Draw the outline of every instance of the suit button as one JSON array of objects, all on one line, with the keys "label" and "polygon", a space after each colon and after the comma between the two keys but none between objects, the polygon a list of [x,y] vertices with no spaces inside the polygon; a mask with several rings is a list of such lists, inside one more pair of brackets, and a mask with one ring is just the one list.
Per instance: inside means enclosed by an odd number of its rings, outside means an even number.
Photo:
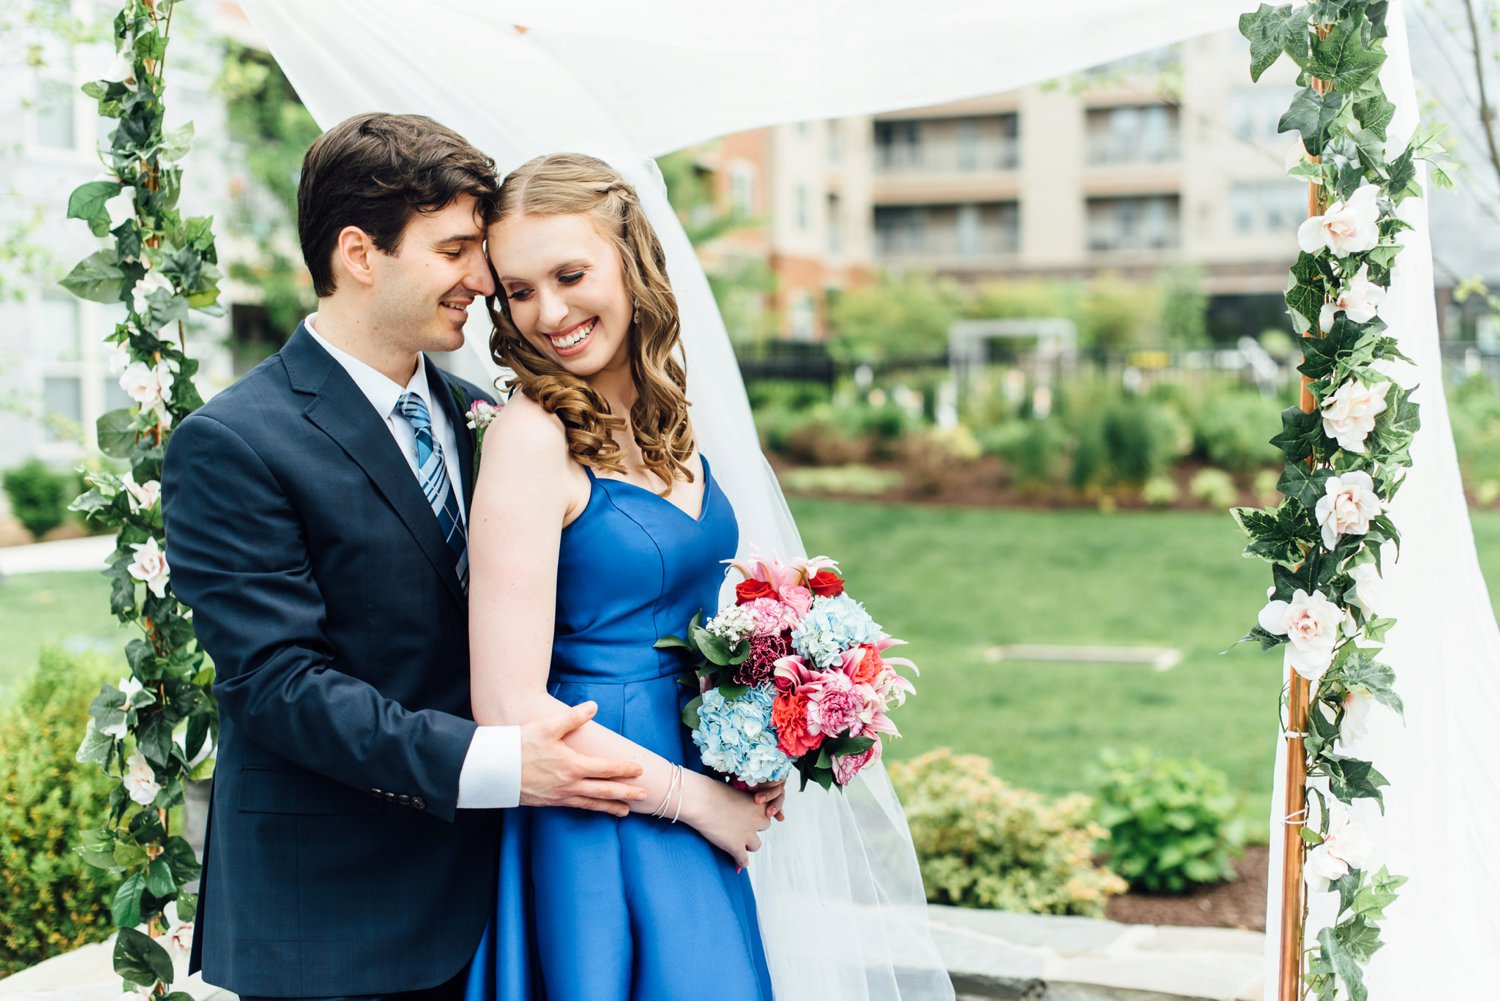
[{"label": "suit button", "polygon": [[425,810],[426,806],[425,800],[421,797],[412,797],[411,805],[418,810]]},{"label": "suit button", "polygon": [[401,805],[411,805],[411,797],[406,794],[402,794],[396,798]]},{"label": "suit button", "polygon": [[378,797],[382,797],[384,794],[382,790],[378,788],[372,788],[370,791],[372,795]]},{"label": "suit button", "polygon": [[388,800],[395,800],[396,796],[395,792],[389,791],[384,792],[384,797]]}]

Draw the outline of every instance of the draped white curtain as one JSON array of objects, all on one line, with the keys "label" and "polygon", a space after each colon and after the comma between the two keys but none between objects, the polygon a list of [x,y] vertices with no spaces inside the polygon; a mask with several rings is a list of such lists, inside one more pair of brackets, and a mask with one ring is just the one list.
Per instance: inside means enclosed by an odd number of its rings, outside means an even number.
[{"label": "draped white curtain", "polygon": [[[753,5],[661,0],[626,4],[613,0],[435,0],[416,5],[389,0],[240,0],[252,21],[316,119],[325,126],[365,110],[425,113],[458,130],[508,170],[538,153],[576,149],[609,159],[636,184],[665,246],[681,308],[696,431],[741,519],[743,539],[786,555],[802,549],[777,483],[762,460],[730,345],[701,268],[662,191],[651,157],[715,136],[768,124],[885,111],[1007,90],[1234,24],[1251,0],[955,0],[932,7],[887,0],[765,0]],[[1488,730],[1500,716],[1500,639],[1476,559],[1443,400],[1424,206],[1408,203],[1413,224],[1384,313],[1416,365],[1424,423],[1413,452],[1416,464],[1394,510],[1407,542],[1400,563],[1389,571],[1391,613],[1401,621],[1387,649],[1408,707],[1405,729],[1388,719],[1366,746],[1391,781],[1386,822],[1377,829],[1381,857],[1411,879],[1391,915],[1384,950],[1371,969],[1374,1001],[1475,996],[1480,962],[1500,938],[1490,906],[1500,895],[1500,872],[1489,844],[1500,820],[1500,784],[1482,753],[1498,749]],[[777,975],[778,997],[861,998],[946,996],[922,922],[909,838],[882,770],[845,798],[814,796],[790,804],[791,817],[753,865],[772,953],[790,957],[809,945],[776,934],[777,927],[810,927],[796,889],[841,890],[849,907],[883,904],[879,926],[851,928],[849,914],[822,915],[886,960],[825,973],[811,960],[797,960],[798,983]],[[1400,0],[1395,0],[1385,81],[1400,110],[1393,135],[1408,134],[1417,117]],[[839,858],[829,845],[858,843],[858,858]],[[482,356],[485,331],[475,324],[470,338]],[[1260,604],[1246,594],[1247,617]]]}]

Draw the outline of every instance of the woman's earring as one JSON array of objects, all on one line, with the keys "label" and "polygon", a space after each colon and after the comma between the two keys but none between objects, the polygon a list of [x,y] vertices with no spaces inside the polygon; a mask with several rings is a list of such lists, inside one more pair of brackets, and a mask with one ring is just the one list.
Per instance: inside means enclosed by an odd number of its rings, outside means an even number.
[{"label": "woman's earring", "polygon": [[633,321],[637,326],[639,323],[639,299],[633,299]]}]

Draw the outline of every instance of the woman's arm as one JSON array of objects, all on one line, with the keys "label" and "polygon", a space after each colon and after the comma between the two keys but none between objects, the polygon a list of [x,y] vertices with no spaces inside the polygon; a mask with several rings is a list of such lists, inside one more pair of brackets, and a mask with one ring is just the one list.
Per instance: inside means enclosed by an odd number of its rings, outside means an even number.
[{"label": "woman's arm", "polygon": [[[570,456],[562,423],[528,399],[517,396],[489,426],[469,522],[471,679],[474,715],[479,723],[524,724],[567,708],[545,690],[550,667],[561,533],[565,525],[587,506],[589,486],[586,476]],[[673,796],[672,811],[681,795],[681,818],[743,865],[769,821],[754,797],[685,768],[679,792]],[[653,814],[670,791],[673,764],[598,723],[590,722],[572,733],[565,741],[582,754],[638,762],[644,771],[634,783],[645,788],[645,797],[628,804],[632,812]],[[528,789],[523,770],[522,805],[558,805]]]}]

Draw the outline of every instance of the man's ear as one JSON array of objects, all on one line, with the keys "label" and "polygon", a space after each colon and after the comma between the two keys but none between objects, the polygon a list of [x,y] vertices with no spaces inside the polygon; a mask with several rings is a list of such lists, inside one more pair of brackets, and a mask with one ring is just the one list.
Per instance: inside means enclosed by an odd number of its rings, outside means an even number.
[{"label": "man's ear", "polygon": [[346,226],[337,236],[334,255],[334,266],[356,284],[369,287],[374,284],[373,259],[380,252],[370,235],[357,226]]}]

